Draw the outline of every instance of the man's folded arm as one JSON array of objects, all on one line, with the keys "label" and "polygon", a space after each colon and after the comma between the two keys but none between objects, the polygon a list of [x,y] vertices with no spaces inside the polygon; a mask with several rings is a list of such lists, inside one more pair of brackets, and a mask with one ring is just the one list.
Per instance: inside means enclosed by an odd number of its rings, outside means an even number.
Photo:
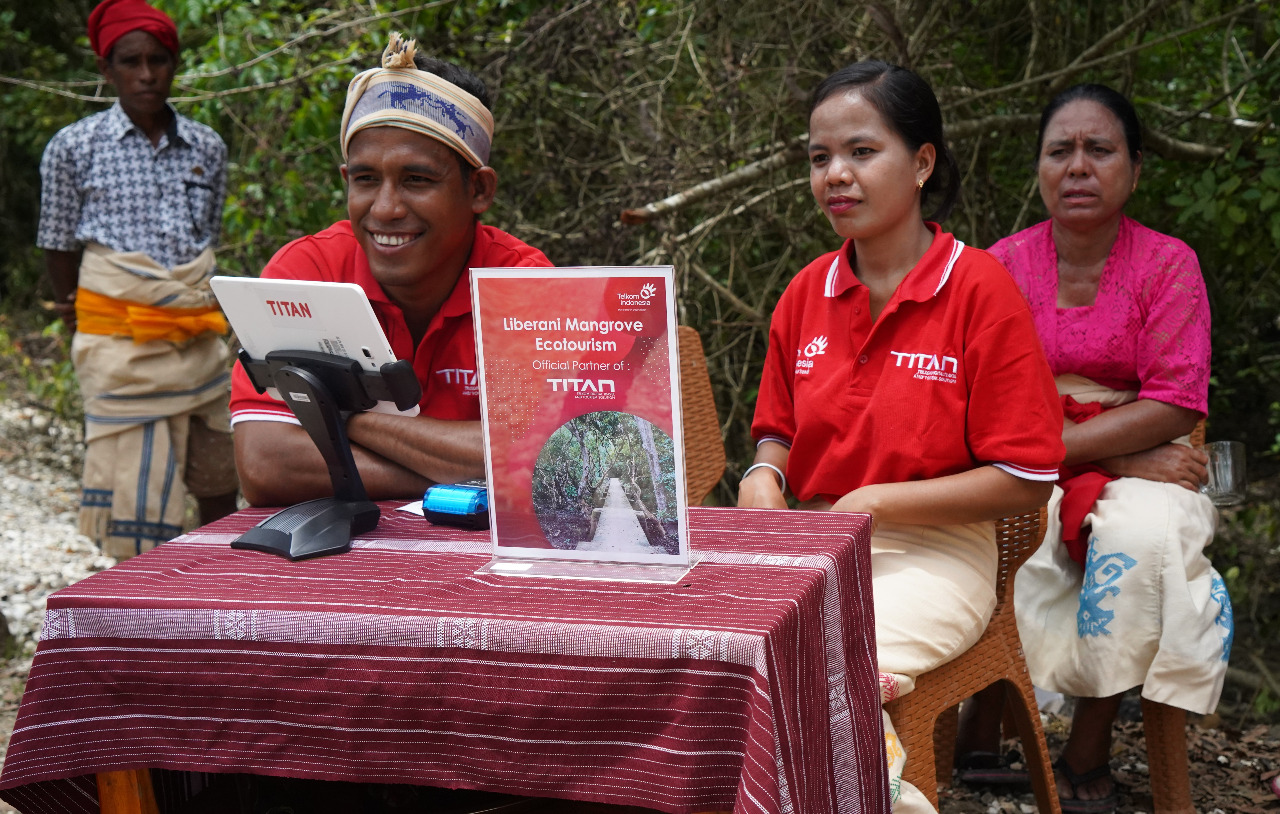
[{"label": "man's folded arm", "polygon": [[422,416],[411,418],[375,412],[363,412],[352,416],[346,427],[349,438],[364,449],[390,460],[434,482],[452,483],[485,476],[482,425],[480,420],[446,420]]},{"label": "man's folded arm", "polygon": [[[253,506],[285,506],[333,494],[327,466],[311,438],[300,426],[284,422],[250,420],[237,422],[234,436],[237,464],[243,493],[247,501]],[[420,497],[433,480],[354,442],[352,453],[368,495],[375,500]],[[398,421],[413,422],[421,419],[396,417]]]}]

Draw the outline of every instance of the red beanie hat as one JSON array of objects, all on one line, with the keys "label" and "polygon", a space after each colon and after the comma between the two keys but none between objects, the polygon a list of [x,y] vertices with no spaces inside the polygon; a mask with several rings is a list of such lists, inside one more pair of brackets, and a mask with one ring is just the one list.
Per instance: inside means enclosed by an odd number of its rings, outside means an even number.
[{"label": "red beanie hat", "polygon": [[172,18],[142,0],[104,0],[92,10],[88,20],[88,34],[91,46],[97,55],[105,58],[110,52],[116,41],[126,34],[136,30],[142,30],[154,36],[176,57],[179,48],[177,27]]}]

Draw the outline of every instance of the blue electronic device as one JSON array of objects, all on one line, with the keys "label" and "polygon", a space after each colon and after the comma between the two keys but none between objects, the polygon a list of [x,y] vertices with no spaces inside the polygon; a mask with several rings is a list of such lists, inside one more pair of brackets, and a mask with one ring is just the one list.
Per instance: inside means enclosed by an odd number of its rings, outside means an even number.
[{"label": "blue electronic device", "polygon": [[473,480],[455,484],[435,484],[427,489],[423,498],[423,515],[429,522],[476,530],[489,528],[487,484],[484,480]]}]

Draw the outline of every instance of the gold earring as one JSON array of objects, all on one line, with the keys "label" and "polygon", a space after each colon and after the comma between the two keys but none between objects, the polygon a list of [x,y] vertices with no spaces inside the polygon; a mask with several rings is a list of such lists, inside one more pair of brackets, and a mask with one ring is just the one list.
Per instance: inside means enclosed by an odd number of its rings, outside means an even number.
[{"label": "gold earring", "polygon": [[923,179],[918,179],[917,183],[918,189],[922,190],[925,183]]}]

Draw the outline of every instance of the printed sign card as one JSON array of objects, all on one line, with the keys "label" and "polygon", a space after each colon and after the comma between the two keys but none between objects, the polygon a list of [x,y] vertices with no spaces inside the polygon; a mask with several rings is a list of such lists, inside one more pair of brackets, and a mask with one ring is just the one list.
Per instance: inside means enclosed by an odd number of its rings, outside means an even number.
[{"label": "printed sign card", "polygon": [[681,566],[681,575],[689,564],[672,267],[551,269],[473,269],[472,286],[495,562],[487,571],[521,573],[540,561]]}]

